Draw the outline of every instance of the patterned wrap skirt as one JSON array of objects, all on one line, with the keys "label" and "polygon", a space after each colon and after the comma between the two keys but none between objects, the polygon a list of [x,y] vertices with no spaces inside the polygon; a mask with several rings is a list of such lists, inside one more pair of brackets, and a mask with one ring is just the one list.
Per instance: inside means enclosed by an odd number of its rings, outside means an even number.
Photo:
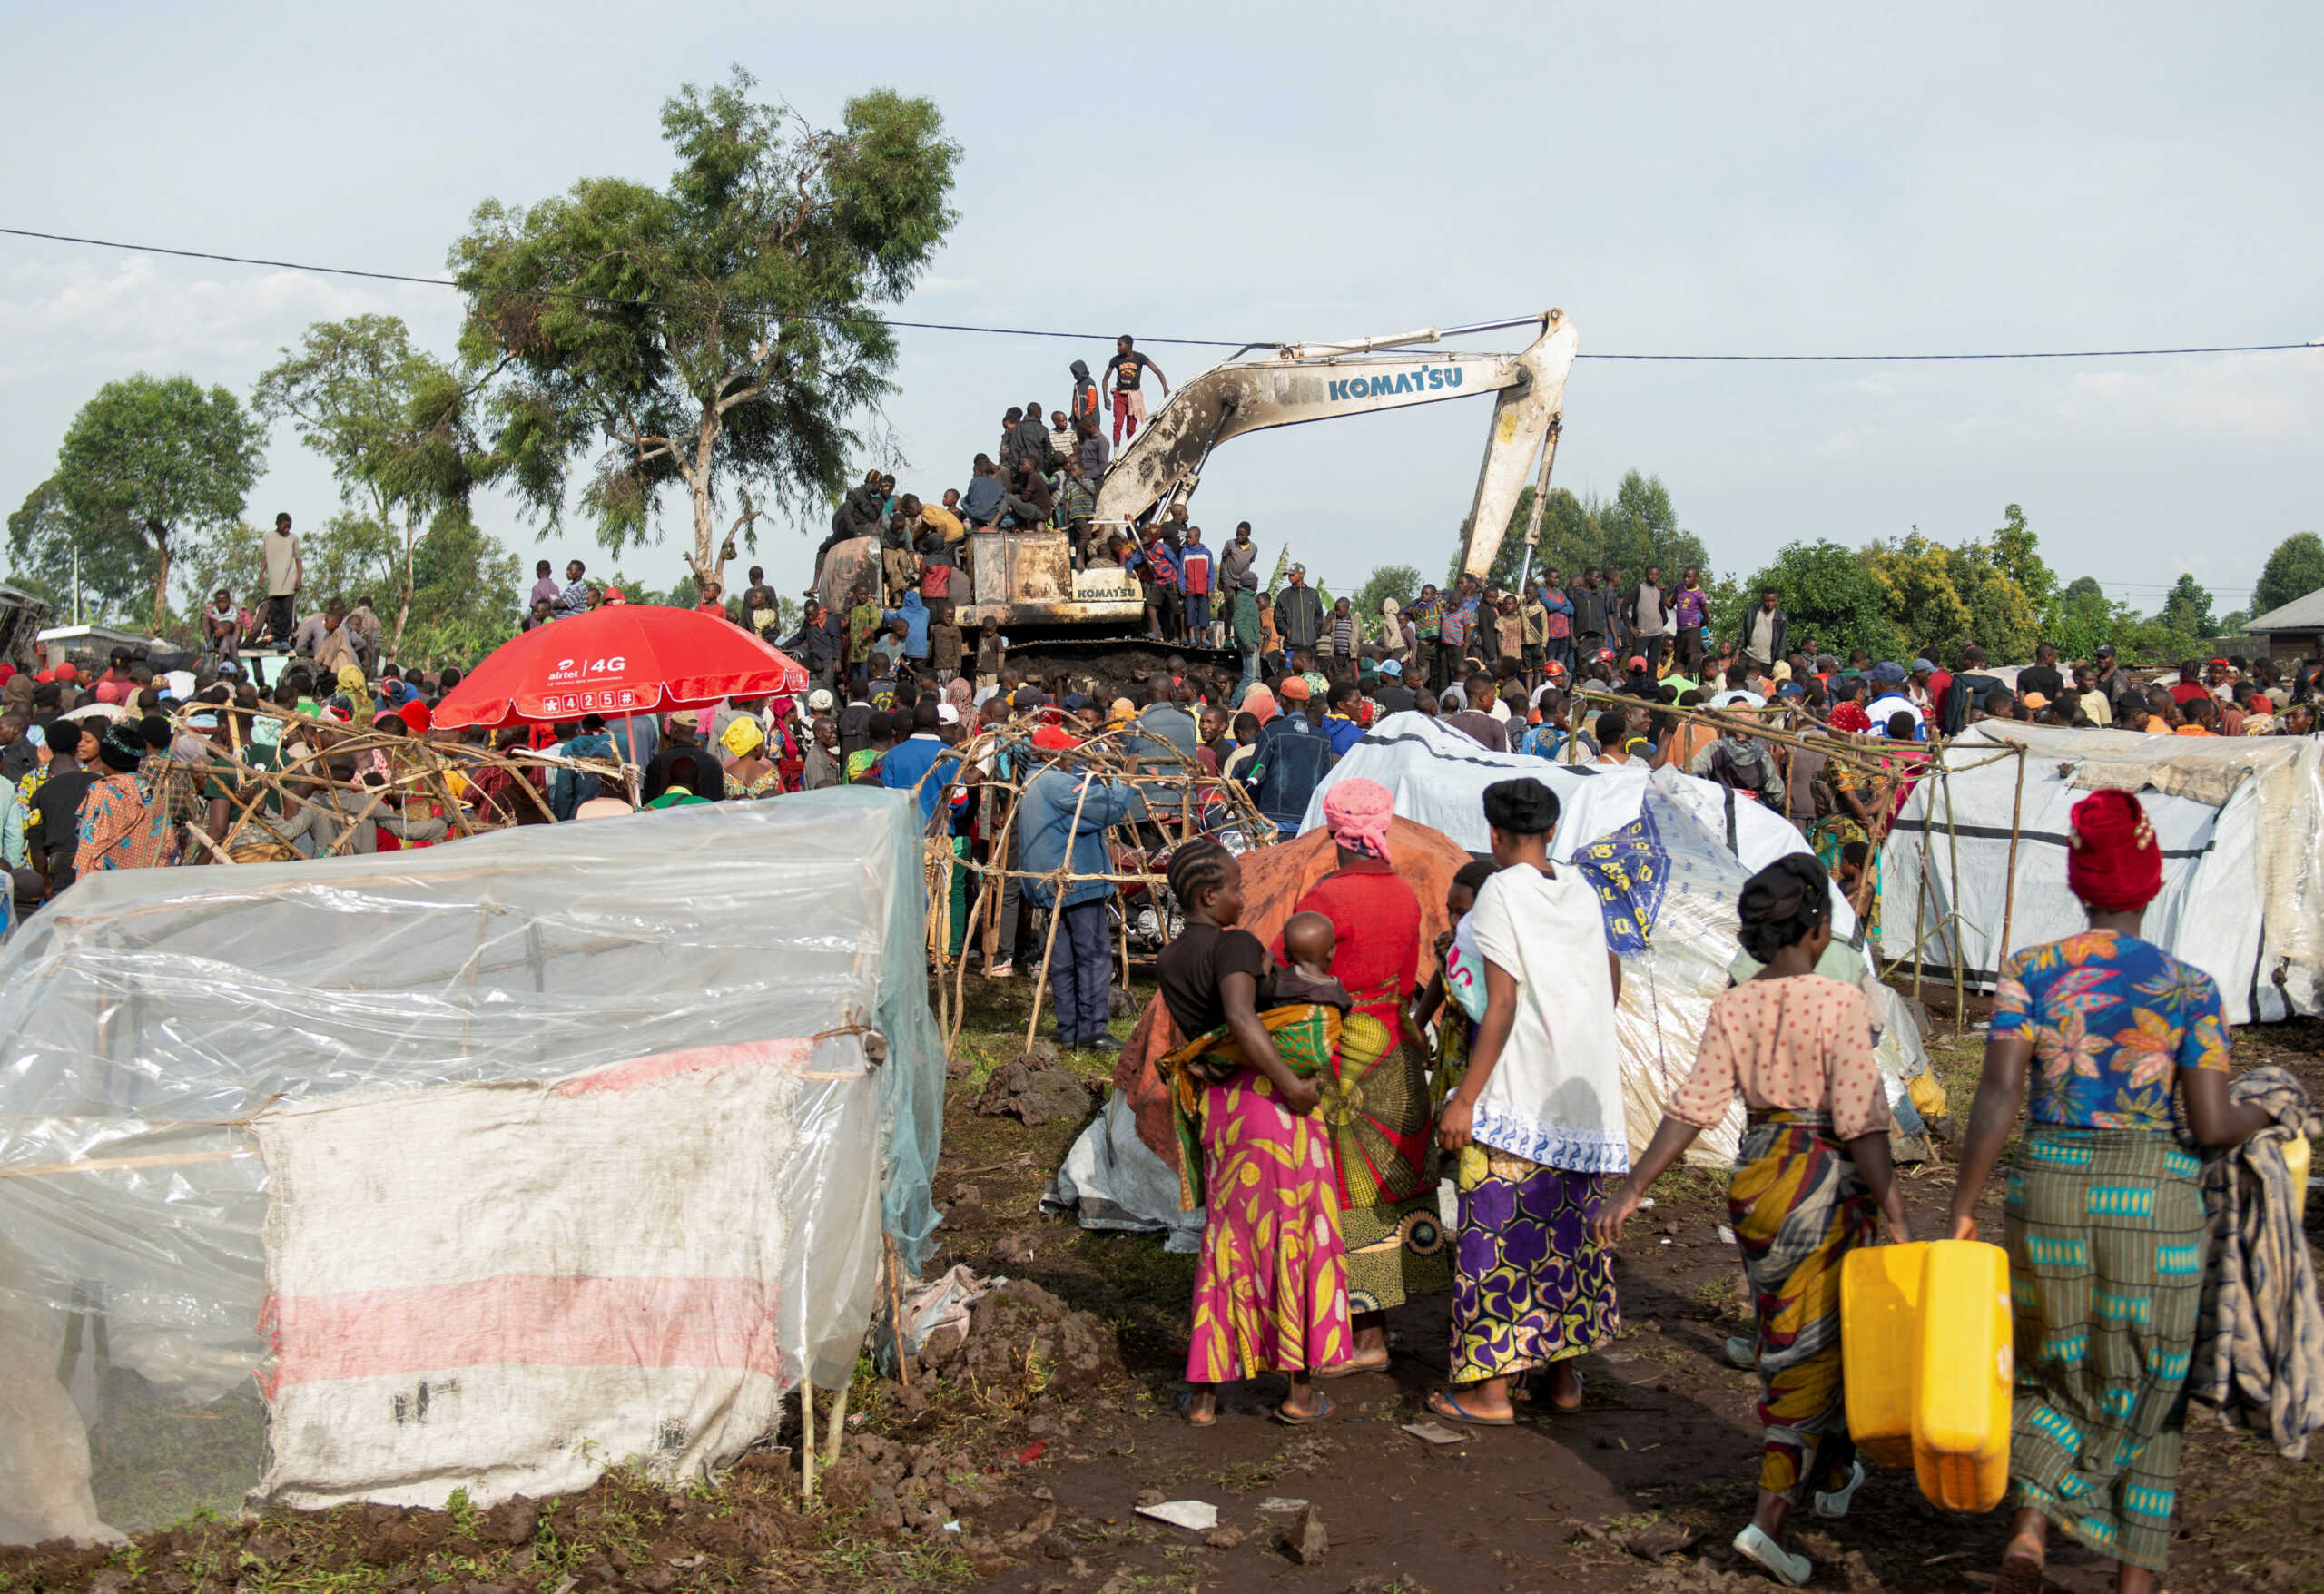
[{"label": "patterned wrap skirt", "polygon": [[2004,1222],[2014,1317],[2015,1394],[2011,1457],[2014,1506],[2034,1508],[2102,1555],[2159,1573],[2165,1569],[2186,1402],[2185,1390],[2201,1297],[2206,1227],[2200,1159],[2180,1148],[2171,1133],[2145,1130],[2093,1130],[2037,1124],[2031,1128],[2009,1180]]},{"label": "patterned wrap skirt", "polygon": [[1265,1076],[1248,1069],[1227,1083],[1206,1087],[1200,1119],[1206,1187],[1205,1227],[1196,1281],[1187,1379],[1196,1384],[1234,1381],[1268,1371],[1302,1372],[1346,1361],[1351,1350],[1350,1314],[1336,1196],[1324,1133],[1313,1117],[1285,1111]]},{"label": "patterned wrap skirt", "polygon": [[1846,1251],[1873,1238],[1875,1210],[1867,1187],[1845,1146],[1834,1139],[1826,1115],[1770,1110],[1751,1115],[1729,1183],[1730,1216],[1756,1306],[1763,1447],[1760,1487],[1797,1504],[1807,1489],[1828,1491],[1846,1486],[1856,1456],[1846,1430],[1840,1329],[1840,1274]]},{"label": "patterned wrap skirt", "polygon": [[1610,1254],[1589,1240],[1588,1223],[1623,1176],[1560,1170],[1473,1143],[1461,1150],[1456,1168],[1459,1221],[1454,1250],[1450,1378],[1456,1384],[1513,1374],[1575,1357],[1616,1337],[1620,1322]]}]

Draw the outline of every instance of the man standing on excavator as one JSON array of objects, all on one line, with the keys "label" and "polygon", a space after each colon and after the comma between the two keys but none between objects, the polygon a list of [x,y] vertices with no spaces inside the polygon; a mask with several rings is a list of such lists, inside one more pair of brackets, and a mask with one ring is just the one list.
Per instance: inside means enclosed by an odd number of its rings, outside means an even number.
[{"label": "man standing on excavator", "polygon": [[1150,369],[1159,383],[1166,399],[1170,387],[1163,372],[1146,354],[1134,349],[1131,335],[1124,334],[1118,339],[1118,353],[1107,367],[1112,395],[1112,441],[1118,446],[1124,438],[1127,421],[1127,435],[1133,438],[1147,414],[1142,393],[1142,372]]}]

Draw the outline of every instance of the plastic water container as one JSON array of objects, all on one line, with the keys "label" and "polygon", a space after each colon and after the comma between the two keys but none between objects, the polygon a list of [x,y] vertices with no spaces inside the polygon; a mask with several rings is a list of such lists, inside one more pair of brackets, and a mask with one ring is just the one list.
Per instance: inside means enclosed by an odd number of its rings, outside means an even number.
[{"label": "plastic water container", "polygon": [[1925,1497],[1944,1509],[1974,1512],[1991,1510],[2006,1492],[2014,1394],[2014,1333],[2007,1258],[2003,1248],[1976,1241],[1930,1242],[1922,1276],[1918,1353],[1913,1383],[1912,1445],[1917,1481]]},{"label": "plastic water container", "polygon": [[2282,1153],[2290,1176],[2291,1191],[2296,1204],[2296,1214],[2304,1220],[2304,1211],[2311,1165],[2311,1145],[2305,1134],[2295,1133],[2283,1145]]},{"label": "plastic water container", "polygon": [[1945,1509],[1983,1512],[1998,1504],[2006,1488],[2013,1396],[2013,1331],[2006,1255],[2000,1247],[1977,1242],[1942,1241],[1856,1249],[1844,1261],[1842,1283],[1842,1347],[1849,1432],[1868,1459],[1886,1465],[1912,1464],[1924,1496]]},{"label": "plastic water container", "polygon": [[1922,1274],[1930,1242],[1896,1245],[1858,1246],[1846,1255],[1842,1276],[1842,1349],[1847,1428],[1866,1460],[1891,1467],[1912,1466],[1913,1369],[1917,1355]]}]

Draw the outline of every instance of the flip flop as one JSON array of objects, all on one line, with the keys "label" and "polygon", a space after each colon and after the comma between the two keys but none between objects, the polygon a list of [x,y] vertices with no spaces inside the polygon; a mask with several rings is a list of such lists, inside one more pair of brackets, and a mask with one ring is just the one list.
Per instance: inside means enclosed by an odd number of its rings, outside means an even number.
[{"label": "flip flop", "polygon": [[1335,1380],[1369,1373],[1385,1371],[1391,1363],[1392,1356],[1384,1355],[1375,1361],[1367,1360],[1344,1363],[1330,1367],[1315,1370],[1311,1375],[1315,1378]]},{"label": "flip flop", "polygon": [[1323,1398],[1323,1403],[1317,1411],[1305,1414],[1295,1413],[1280,1405],[1273,1409],[1270,1414],[1273,1420],[1284,1425],[1296,1427],[1315,1424],[1330,1416],[1334,1409],[1334,1404],[1327,1396]]},{"label": "flip flop", "polygon": [[1472,1426],[1504,1428],[1516,1426],[1516,1417],[1494,1417],[1468,1413],[1450,1392],[1441,1390],[1433,1392],[1427,1402],[1429,1410],[1434,1414],[1446,1420]]},{"label": "flip flop", "polygon": [[1191,1407],[1196,1396],[1196,1392],[1189,1390],[1181,1392],[1177,1402],[1178,1412],[1188,1425],[1199,1428],[1216,1425],[1217,1420],[1216,1407],[1207,1418],[1197,1418],[1191,1414]]}]

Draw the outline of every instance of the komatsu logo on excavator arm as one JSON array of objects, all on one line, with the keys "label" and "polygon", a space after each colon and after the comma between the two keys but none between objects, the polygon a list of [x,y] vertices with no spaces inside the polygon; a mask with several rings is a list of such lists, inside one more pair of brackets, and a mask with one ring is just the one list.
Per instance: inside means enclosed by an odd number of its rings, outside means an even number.
[{"label": "komatsu logo on excavator arm", "polygon": [[1460,366],[1450,366],[1349,379],[1326,382],[1328,398],[1337,400],[1446,389],[1457,389],[1462,385],[1464,371]]}]

